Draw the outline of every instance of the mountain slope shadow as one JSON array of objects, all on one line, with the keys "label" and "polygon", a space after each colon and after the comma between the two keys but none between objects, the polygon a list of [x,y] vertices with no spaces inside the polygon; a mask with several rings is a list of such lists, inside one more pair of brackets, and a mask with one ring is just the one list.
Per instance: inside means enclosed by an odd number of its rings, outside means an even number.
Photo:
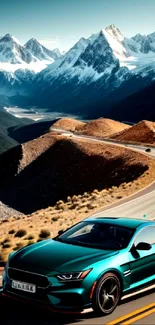
[{"label": "mountain slope shadow", "polygon": [[14,177],[17,173],[20,160],[22,157],[22,146],[20,145],[17,146],[7,151],[0,155],[0,187],[6,186],[11,183]]},{"label": "mountain slope shadow", "polygon": [[[115,185],[117,186],[124,181],[131,181],[143,173],[148,167],[145,163],[141,164],[133,160],[133,154],[126,153],[126,157],[119,154],[111,156],[106,145],[98,146],[96,144],[80,143],[69,140],[59,140],[45,152],[13,178],[11,183],[1,187],[0,194],[0,199],[5,203],[24,213],[30,213],[39,209],[54,205],[59,199],[65,200],[69,195],[82,194],[86,191],[89,192],[93,191],[95,188],[100,190]],[[8,183],[8,172],[6,168],[4,173],[3,171],[3,185],[6,177]]]},{"label": "mountain slope shadow", "polygon": [[8,128],[8,132],[9,136],[20,143],[23,143],[29,141],[42,135],[45,133],[47,133],[49,129],[52,125],[53,123],[57,122],[58,119],[53,119],[55,120],[44,121],[32,123],[31,124],[19,127],[12,127]]}]

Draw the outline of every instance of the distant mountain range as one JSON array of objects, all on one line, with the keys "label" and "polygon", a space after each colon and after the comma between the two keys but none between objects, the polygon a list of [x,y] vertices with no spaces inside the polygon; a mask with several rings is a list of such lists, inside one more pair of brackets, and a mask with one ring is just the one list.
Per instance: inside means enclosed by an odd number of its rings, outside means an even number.
[{"label": "distant mountain range", "polygon": [[[52,50],[48,50],[35,39],[31,39],[23,46],[12,36],[8,34],[0,39],[0,94],[4,94],[8,97],[11,104],[20,106],[29,106],[48,107],[50,111],[58,111],[80,115],[86,118],[96,118],[102,116],[115,118],[121,120],[129,120],[133,122],[143,119],[155,119],[155,109],[153,113],[149,96],[149,87],[154,87],[155,79],[155,32],[148,35],[144,35],[138,34],[131,38],[124,37],[117,27],[111,25],[86,39],[82,37],[68,52],[62,55],[58,49]],[[141,99],[140,93],[146,89],[146,94],[145,101]],[[154,100],[154,96],[151,96],[151,104]],[[137,114],[137,100],[139,106]],[[141,111],[141,104],[143,108]]]},{"label": "distant mountain range", "polygon": [[[56,59],[61,56],[59,49],[52,50],[48,50],[35,39],[33,38],[28,41],[24,46],[20,44],[20,42],[13,36],[7,33],[4,37],[0,38],[0,55],[1,69],[3,69],[3,67],[2,63],[19,64],[21,64],[21,70],[23,68],[22,64],[29,64],[44,60],[53,62]],[[8,66],[8,70],[9,70],[9,66],[4,65],[4,70]],[[24,66],[28,69],[30,67],[28,66]],[[17,66],[14,66],[14,71],[16,67]],[[20,66],[17,67],[20,68]],[[10,68],[11,70],[11,65]],[[30,68],[31,70],[31,65]]]}]

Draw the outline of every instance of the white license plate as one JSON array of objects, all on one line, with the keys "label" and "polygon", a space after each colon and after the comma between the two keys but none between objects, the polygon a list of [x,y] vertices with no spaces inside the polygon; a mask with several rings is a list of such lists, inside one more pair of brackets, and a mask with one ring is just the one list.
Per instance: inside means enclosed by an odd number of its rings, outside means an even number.
[{"label": "white license plate", "polygon": [[36,291],[36,285],[31,284],[23,282],[15,281],[13,279],[12,284],[12,288],[19,290],[26,291],[26,292],[35,293]]}]

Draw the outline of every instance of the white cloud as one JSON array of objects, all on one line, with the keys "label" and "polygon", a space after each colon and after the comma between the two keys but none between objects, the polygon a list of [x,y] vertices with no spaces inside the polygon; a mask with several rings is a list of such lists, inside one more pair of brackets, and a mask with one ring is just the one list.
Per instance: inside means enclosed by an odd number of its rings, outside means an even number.
[{"label": "white cloud", "polygon": [[66,37],[64,38],[66,39],[61,39],[58,37],[52,38],[48,38],[40,39],[39,42],[46,47],[52,50],[56,48],[60,48],[59,49],[62,54],[64,50],[66,53],[79,39],[72,38],[68,36]]},{"label": "white cloud", "polygon": [[60,39],[58,38],[55,38],[51,39],[43,39],[39,40],[40,43],[45,46],[49,48],[49,49],[53,49],[59,47],[60,45]]}]

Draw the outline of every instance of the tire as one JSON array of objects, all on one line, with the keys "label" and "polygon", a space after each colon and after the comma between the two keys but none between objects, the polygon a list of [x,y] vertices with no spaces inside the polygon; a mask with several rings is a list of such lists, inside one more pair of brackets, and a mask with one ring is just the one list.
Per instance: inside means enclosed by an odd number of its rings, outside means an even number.
[{"label": "tire", "polygon": [[94,293],[92,300],[92,307],[95,313],[99,316],[108,315],[110,314],[114,311],[118,304],[121,297],[121,284],[119,279],[114,273],[108,272],[110,273],[107,273],[99,280],[95,290]]}]

